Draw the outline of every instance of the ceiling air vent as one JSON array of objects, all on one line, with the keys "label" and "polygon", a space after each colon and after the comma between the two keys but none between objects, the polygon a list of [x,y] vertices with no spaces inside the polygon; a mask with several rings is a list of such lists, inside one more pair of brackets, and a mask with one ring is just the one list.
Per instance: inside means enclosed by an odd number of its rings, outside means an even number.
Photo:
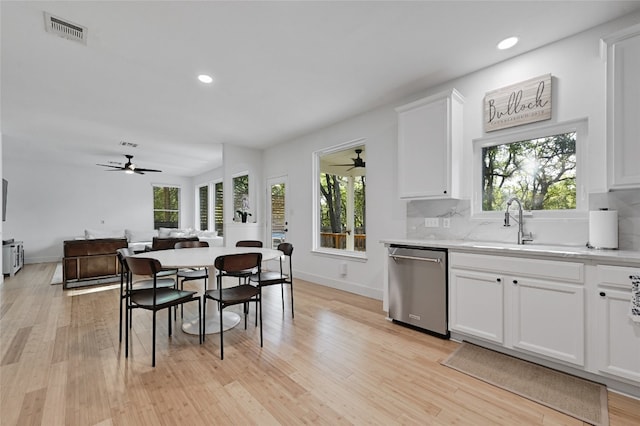
[{"label": "ceiling air vent", "polygon": [[79,42],[86,45],[87,34],[88,30],[87,28],[70,22],[58,17],[52,15],[44,11],[45,27],[46,31],[66,39]]},{"label": "ceiling air vent", "polygon": [[120,141],[120,145],[123,146],[128,147],[135,148],[139,145],[136,143],[135,143],[124,141]]}]

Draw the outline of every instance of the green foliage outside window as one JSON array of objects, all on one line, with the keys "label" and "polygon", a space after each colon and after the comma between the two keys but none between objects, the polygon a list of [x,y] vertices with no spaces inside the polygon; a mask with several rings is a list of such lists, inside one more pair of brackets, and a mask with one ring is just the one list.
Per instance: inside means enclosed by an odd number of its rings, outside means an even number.
[{"label": "green foliage outside window", "polygon": [[[248,201],[249,191],[249,175],[241,175],[233,178],[233,192],[234,212],[241,211],[245,212],[245,205]],[[245,200],[243,204],[243,199]]]},{"label": "green foliage outside window", "polygon": [[199,198],[199,230],[209,230],[209,185],[203,185],[198,188]]},{"label": "green foliage outside window", "polygon": [[214,184],[214,201],[215,205],[214,210],[214,228],[217,232],[219,236],[223,236],[224,232],[224,202],[223,204],[224,197],[223,186],[223,182],[218,182]]},{"label": "green foliage outside window", "polygon": [[[345,176],[341,176],[325,173],[321,173],[320,186],[321,184],[321,197],[320,201],[321,217],[321,232],[343,233],[346,229],[346,224],[347,186],[348,178]],[[366,208],[365,192],[366,186],[366,176],[354,177],[354,225],[357,234],[365,234],[365,226],[366,220],[365,216]]]},{"label": "green foliage outside window", "polygon": [[179,228],[179,214],[180,192],[180,188],[176,187],[169,187],[153,186],[154,224],[154,230],[162,227],[175,228]]},{"label": "green foliage outside window", "polygon": [[508,197],[515,195],[521,200],[525,210],[567,210],[576,208],[576,132],[571,132],[545,137],[482,148],[483,175],[482,180],[483,190],[482,211],[504,210]]}]

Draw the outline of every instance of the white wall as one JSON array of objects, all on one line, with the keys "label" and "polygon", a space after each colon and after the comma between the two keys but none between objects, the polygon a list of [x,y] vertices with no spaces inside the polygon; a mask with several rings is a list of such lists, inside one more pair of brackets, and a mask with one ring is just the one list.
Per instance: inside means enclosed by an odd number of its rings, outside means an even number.
[{"label": "white wall", "polygon": [[[232,220],[231,177],[239,172],[250,171],[251,206],[263,239],[265,218],[265,180],[271,177],[287,175],[288,179],[289,240],[294,244],[294,269],[298,277],[322,284],[382,299],[383,275],[386,253],[379,239],[407,237],[407,205],[397,197],[396,166],[397,120],[394,107],[454,87],[465,96],[464,139],[467,147],[461,160],[467,185],[471,185],[471,140],[482,136],[482,99],[487,91],[547,73],[554,76],[552,121],[559,122],[584,117],[589,119],[588,166],[589,171],[588,192],[602,192],[605,188],[605,65],[599,54],[599,38],[639,21],[640,14],[635,14],[444,84],[298,138],[261,151],[227,145],[224,152],[225,220]],[[25,242],[26,260],[30,262],[56,261],[62,256],[62,240],[80,235],[85,228],[148,228],[152,227],[151,208],[151,183],[181,184],[186,190],[182,191],[183,227],[194,226],[194,185],[209,177],[205,174],[192,179],[167,176],[132,176],[116,173],[107,173],[96,167],[62,169],[37,157],[37,151],[27,155],[11,155],[20,148],[4,137],[4,175],[9,181],[11,194],[8,206],[8,220],[4,223],[3,238],[16,238]],[[365,138],[367,167],[367,261],[335,257],[311,252],[312,212],[312,187],[311,164],[312,152],[359,138]],[[347,263],[347,276],[340,276],[341,262]]]},{"label": "white wall", "polygon": [[[396,155],[397,121],[395,112],[390,105],[337,124],[287,143],[266,150],[264,156],[264,169],[265,179],[287,175],[289,187],[287,202],[289,224],[287,238],[294,246],[294,270],[296,276],[310,281],[377,298],[382,298],[383,268],[386,261],[386,253],[379,240],[386,237],[404,238],[406,216],[404,202],[399,201],[396,195]],[[367,176],[367,261],[311,253],[312,243],[312,155],[314,151],[351,141],[363,137],[366,148]],[[341,276],[340,271],[342,262],[347,263],[347,276]]]},{"label": "white wall", "polygon": [[[463,134],[465,147],[461,168],[466,171],[464,179],[471,195],[472,140],[483,136],[483,98],[486,92],[550,72],[553,77],[553,102],[552,123],[587,117],[589,121],[589,137],[587,149],[588,192],[601,192],[606,186],[605,155],[605,64],[600,56],[600,38],[638,21],[640,14],[635,14],[504,62],[427,90],[359,116],[269,149],[264,154],[264,177],[288,175],[290,186],[289,200],[290,220],[288,238],[295,246],[294,268],[300,278],[382,299],[384,250],[378,242],[381,238],[406,238],[406,203],[397,198],[396,168],[397,120],[394,107],[455,87],[465,97]],[[358,138],[365,138],[367,169],[367,261],[363,262],[311,253],[312,208],[311,191],[311,152]],[[348,263],[348,276],[341,277],[339,272],[342,261]]]},{"label": "white wall", "polygon": [[25,263],[57,262],[63,257],[63,241],[84,235],[84,229],[101,229],[108,230],[121,229],[148,230],[153,229],[153,213],[152,184],[181,185],[181,227],[193,227],[194,196],[191,179],[172,176],[163,173],[139,175],[130,175],[119,172],[107,172],[102,168],[92,165],[71,168],[48,162],[46,158],[39,158],[37,152],[32,152],[26,157],[20,143],[10,141],[5,135],[3,147],[3,175],[9,182],[9,193],[7,209],[7,220],[4,224],[4,239],[13,238],[24,242]]},{"label": "white wall", "polygon": [[[237,240],[251,239],[265,240],[265,207],[263,161],[263,152],[260,150],[224,144],[224,176],[225,246],[234,246]],[[244,174],[249,173],[249,211],[252,215],[247,218],[247,223],[241,223],[239,219],[234,222],[235,212],[233,206],[233,177]]]}]

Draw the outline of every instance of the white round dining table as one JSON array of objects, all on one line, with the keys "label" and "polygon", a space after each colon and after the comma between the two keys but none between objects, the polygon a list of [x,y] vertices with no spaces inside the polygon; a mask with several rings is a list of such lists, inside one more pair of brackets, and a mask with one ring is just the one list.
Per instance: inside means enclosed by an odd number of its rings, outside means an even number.
[{"label": "white round dining table", "polygon": [[[209,271],[208,289],[216,289],[214,261],[218,256],[242,253],[262,253],[262,261],[276,259],[282,255],[281,251],[273,249],[249,247],[198,247],[194,248],[173,249],[152,251],[135,254],[133,257],[152,258],[158,260],[164,269],[174,269],[208,267]],[[208,303],[205,327],[205,334],[219,333],[220,329],[219,311],[216,303]],[[240,322],[241,318],[237,313],[223,310],[223,317],[224,331],[234,327]],[[189,334],[199,334],[199,318],[183,322],[183,331]]]}]

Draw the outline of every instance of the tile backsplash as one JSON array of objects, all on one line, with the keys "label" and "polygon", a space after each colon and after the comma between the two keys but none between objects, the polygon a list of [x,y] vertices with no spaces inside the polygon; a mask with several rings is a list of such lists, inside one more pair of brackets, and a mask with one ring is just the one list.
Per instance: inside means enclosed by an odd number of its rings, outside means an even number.
[{"label": "tile backsplash", "polygon": [[[518,225],[513,222],[511,227],[504,227],[502,216],[495,219],[470,219],[470,200],[418,200],[407,203],[407,238],[420,240],[437,239],[457,239],[483,241],[516,242]],[[589,210],[604,208],[618,211],[619,225],[619,249],[640,250],[640,190],[625,190],[605,193],[594,193],[589,195]],[[525,232],[532,232],[535,244],[585,245],[589,237],[588,215],[585,211],[579,218],[563,219],[533,219],[525,217]],[[439,227],[425,227],[425,218],[438,218]],[[450,227],[445,229],[442,225],[445,218],[450,220]],[[515,208],[511,213],[516,215]]]}]

